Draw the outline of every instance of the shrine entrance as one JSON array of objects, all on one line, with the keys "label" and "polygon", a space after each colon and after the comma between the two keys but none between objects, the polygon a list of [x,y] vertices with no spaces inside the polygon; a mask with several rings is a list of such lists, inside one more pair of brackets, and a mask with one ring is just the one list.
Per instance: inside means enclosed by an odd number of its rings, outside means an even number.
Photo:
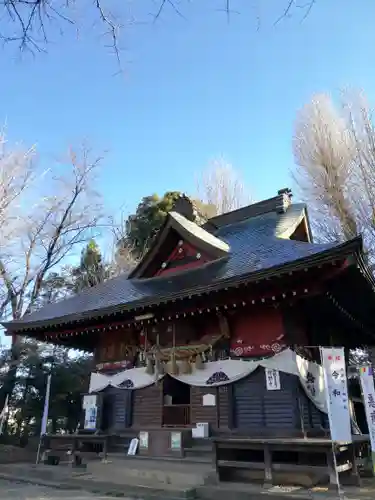
[{"label": "shrine entrance", "polygon": [[166,375],[163,380],[163,396],[162,419],[162,425],[165,427],[179,427],[190,426],[191,422],[190,407],[190,386],[173,378],[172,376]]}]

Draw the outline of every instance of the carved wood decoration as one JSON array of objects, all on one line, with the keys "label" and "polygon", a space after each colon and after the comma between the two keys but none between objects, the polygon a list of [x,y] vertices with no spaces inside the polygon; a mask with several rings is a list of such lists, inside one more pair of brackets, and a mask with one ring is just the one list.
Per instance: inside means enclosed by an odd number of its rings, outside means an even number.
[{"label": "carved wood decoration", "polygon": [[220,314],[218,314],[219,324],[220,334],[221,332],[222,337],[227,339],[230,338],[230,331],[229,324],[227,319],[224,315]]},{"label": "carved wood decoration", "polygon": [[[217,344],[220,340],[229,336],[229,326],[225,317],[223,317],[219,320],[217,316],[211,316],[204,320],[180,319],[174,323],[170,322],[160,323],[157,325],[146,328],[148,333],[147,338],[148,342],[146,356],[149,358],[154,359],[157,350],[159,359],[164,362],[169,361],[173,354],[177,360],[192,360],[198,355],[211,351],[213,346]],[[159,335],[160,344],[156,349],[156,336]],[[143,338],[142,343],[145,343]]]},{"label": "carved wood decoration", "polygon": [[138,350],[138,343],[136,340],[136,335],[134,329],[125,329],[123,328],[108,332],[103,332],[100,339],[99,346],[95,353],[96,368],[100,371],[122,369],[133,367]]},{"label": "carved wood decoration", "polygon": [[210,258],[198,249],[186,242],[180,240],[167,259],[162,264],[161,268],[156,272],[155,276],[161,276],[177,270],[186,270],[201,266],[201,265],[210,261]]}]

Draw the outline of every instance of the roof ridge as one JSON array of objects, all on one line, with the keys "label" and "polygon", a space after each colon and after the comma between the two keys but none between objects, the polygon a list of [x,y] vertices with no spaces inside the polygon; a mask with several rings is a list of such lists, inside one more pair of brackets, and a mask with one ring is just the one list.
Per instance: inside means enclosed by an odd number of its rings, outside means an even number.
[{"label": "roof ridge", "polygon": [[221,214],[208,219],[207,223],[202,226],[207,230],[219,229],[221,227],[230,225],[268,213],[273,212],[281,214],[286,212],[291,204],[292,194],[290,190],[288,188],[280,190],[276,196],[250,204],[244,207]]}]

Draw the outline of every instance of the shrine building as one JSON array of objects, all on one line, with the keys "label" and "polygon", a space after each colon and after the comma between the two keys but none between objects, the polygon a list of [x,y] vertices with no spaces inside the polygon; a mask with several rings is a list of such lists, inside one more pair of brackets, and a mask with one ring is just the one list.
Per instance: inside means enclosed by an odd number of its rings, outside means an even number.
[{"label": "shrine building", "polygon": [[[140,452],[147,447],[149,455],[160,456],[173,449],[171,430],[177,430],[193,439],[232,435],[253,436],[299,436],[330,435],[318,346],[344,346],[347,350],[373,344],[375,336],[375,281],[366,261],[361,236],[344,243],[317,244],[313,242],[307,208],[304,203],[293,203],[290,189],[283,189],[274,197],[201,222],[194,206],[186,197],[181,197],[157,234],[148,253],[130,274],[116,277],[65,300],[48,305],[20,319],[4,324],[8,335],[26,336],[45,342],[94,353],[94,365],[88,392],[97,408],[94,419],[85,418],[80,432],[95,432],[117,437],[113,440],[118,444],[124,436],[139,437]],[[165,431],[168,438],[157,437]]]}]

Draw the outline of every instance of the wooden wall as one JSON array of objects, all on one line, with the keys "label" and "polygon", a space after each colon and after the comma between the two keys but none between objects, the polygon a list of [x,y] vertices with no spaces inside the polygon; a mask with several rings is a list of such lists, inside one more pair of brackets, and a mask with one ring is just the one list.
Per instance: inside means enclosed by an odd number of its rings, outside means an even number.
[{"label": "wooden wall", "polygon": [[133,408],[132,427],[139,429],[154,427],[160,427],[162,424],[162,384],[158,383],[141,389],[133,390]]},{"label": "wooden wall", "polygon": [[109,332],[108,331],[101,333],[94,354],[95,363],[97,364],[105,362],[126,360],[133,361],[135,349],[138,343],[139,335],[139,331],[135,328],[120,327]]},{"label": "wooden wall", "polygon": [[299,391],[301,404],[301,410],[303,417],[303,421],[304,429],[308,431],[311,430],[318,430],[322,429],[329,430],[329,425],[328,416],[316,408],[316,407],[312,402],[307,396],[304,390],[300,385],[298,380],[299,387]]},{"label": "wooden wall", "polygon": [[243,379],[233,384],[233,427],[251,434],[255,434],[262,431],[267,432],[276,432],[281,436],[283,431],[287,434],[293,431],[301,430],[310,431],[319,431],[327,427],[327,417],[314,406],[304,393],[297,376],[280,372],[281,391],[267,391],[264,370],[263,368],[258,368],[255,372]]},{"label": "wooden wall", "polygon": [[[216,430],[220,429],[224,430],[229,428],[230,401],[229,398],[231,393],[229,386],[222,386],[220,387],[191,387],[191,421],[192,425],[196,425],[198,423],[209,423],[212,430]],[[216,400],[216,406],[203,406],[203,396],[206,394],[210,394],[215,396]]]},{"label": "wooden wall", "polygon": [[204,406],[203,403],[203,396],[206,394],[211,394],[215,396],[217,405],[217,388],[195,387],[191,387],[191,423],[195,425],[200,422],[205,423],[209,423],[211,427],[218,428],[218,417],[217,406]]},{"label": "wooden wall", "polygon": [[132,416],[132,405],[133,395],[131,390],[121,389],[113,387],[107,387],[102,393],[103,404],[102,429],[108,432],[120,432],[130,427]]},{"label": "wooden wall", "polygon": [[228,384],[230,385],[221,386],[217,388],[219,401],[219,430],[225,430],[231,428],[231,416],[232,394],[232,384]]},{"label": "wooden wall", "polygon": [[281,310],[286,337],[286,344],[293,344],[302,346],[307,345],[311,345],[309,337],[309,324],[303,311],[295,306],[289,306],[285,305]]}]

